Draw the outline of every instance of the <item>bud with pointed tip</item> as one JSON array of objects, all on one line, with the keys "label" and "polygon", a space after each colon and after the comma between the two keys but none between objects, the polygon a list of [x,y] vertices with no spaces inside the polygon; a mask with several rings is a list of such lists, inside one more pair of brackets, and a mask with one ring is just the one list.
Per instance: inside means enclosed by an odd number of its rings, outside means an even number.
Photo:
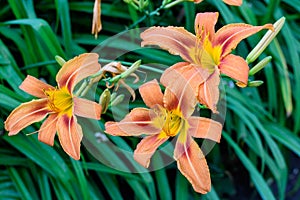
[{"label": "bud with pointed tip", "polygon": [[262,60],[252,68],[251,69],[249,72],[249,76],[252,76],[264,68],[272,59],[272,58],[273,57],[269,56],[267,57]]},{"label": "bud with pointed tip", "polygon": [[269,30],[260,41],[248,55],[246,59],[246,60],[248,64],[254,62],[261,54],[272,41],[283,27],[285,21],[285,17],[282,17],[273,24],[274,30]]},{"label": "bud with pointed tip", "polygon": [[111,95],[109,89],[105,89],[101,95],[99,101],[99,103],[102,107],[102,114],[106,113],[107,109],[108,109],[111,98]]},{"label": "bud with pointed tip", "polygon": [[63,66],[66,62],[63,58],[57,55],[56,54],[55,59],[60,66]]}]

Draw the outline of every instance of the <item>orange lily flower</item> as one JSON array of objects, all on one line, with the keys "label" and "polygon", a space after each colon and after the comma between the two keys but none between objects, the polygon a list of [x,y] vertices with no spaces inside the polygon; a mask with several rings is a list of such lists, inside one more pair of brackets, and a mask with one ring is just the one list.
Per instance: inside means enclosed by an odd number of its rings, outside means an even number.
[{"label": "orange lily flower", "polygon": [[178,76],[182,76],[188,79],[193,78],[190,82],[200,103],[204,104],[214,112],[217,112],[216,104],[219,98],[219,91],[218,87],[220,80],[220,73],[224,74],[238,81],[240,86],[246,86],[248,81],[249,66],[243,58],[229,53],[235,49],[239,42],[263,29],[272,29],[273,27],[270,23],[263,26],[254,26],[242,23],[234,24],[230,24],[223,27],[216,32],[214,28],[219,14],[217,13],[198,13],[195,20],[195,29],[196,35],[189,32],[182,27],[152,27],[141,33],[142,42],[142,46],[149,45],[157,45],[164,49],[168,50],[172,54],[179,55],[187,62],[181,62],[174,65],[167,69],[162,76],[162,84],[166,85],[167,83],[176,81]]},{"label": "orange lily flower", "polygon": [[20,86],[20,89],[40,99],[29,101],[31,102],[23,103],[11,112],[5,123],[5,129],[10,132],[7,134],[10,136],[15,135],[28,126],[36,122],[42,121],[48,114],[49,116],[42,124],[38,132],[38,140],[52,146],[53,146],[55,134],[57,132],[59,140],[65,152],[72,157],[77,160],[80,158],[80,144],[83,136],[81,127],[77,122],[76,116],[87,117],[87,118],[100,119],[101,110],[101,106],[94,102],[77,97],[73,94],[73,90],[76,84],[85,78],[95,73],[100,70],[100,65],[98,62],[98,54],[92,53],[86,53],[72,59],[64,64],[57,74],[56,79],[58,86],[54,87],[35,78],[29,75],[25,79]]},{"label": "orange lily flower", "polygon": [[95,0],[93,11],[92,29],[92,34],[94,34],[96,39],[98,37],[98,33],[102,30],[101,15],[101,0]]},{"label": "orange lily flower", "polygon": [[[238,6],[242,5],[243,1],[241,0],[224,0],[222,1],[229,5]],[[194,0],[194,3],[200,3],[204,0]]]},{"label": "orange lily flower", "polygon": [[134,158],[138,163],[147,168],[149,166],[150,160],[157,148],[170,138],[177,136],[177,140],[174,151],[174,159],[177,160],[177,165],[182,174],[190,181],[195,191],[202,193],[206,193],[210,190],[211,184],[209,169],[207,165],[206,160],[201,150],[192,137],[199,138],[207,138],[217,142],[220,141],[222,126],[220,123],[207,118],[192,116],[196,103],[196,99],[193,94],[193,90],[187,87],[182,90],[183,85],[181,81],[176,81],[176,87],[170,88],[167,87],[164,94],[163,94],[157,81],[153,80],[142,85],[139,89],[141,95],[145,103],[150,109],[144,108],[134,108],[124,119],[119,122],[107,122],[105,125],[106,129],[106,133],[116,136],[133,136],[148,135],[138,144],[134,154]]}]

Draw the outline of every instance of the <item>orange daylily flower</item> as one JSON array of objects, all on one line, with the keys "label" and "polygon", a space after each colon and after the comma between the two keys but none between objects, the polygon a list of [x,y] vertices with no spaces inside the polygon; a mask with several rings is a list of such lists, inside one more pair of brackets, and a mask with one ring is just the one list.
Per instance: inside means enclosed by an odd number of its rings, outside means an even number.
[{"label": "orange daylily flower", "polygon": [[57,74],[56,79],[58,86],[54,87],[35,78],[29,75],[25,79],[20,86],[20,89],[40,99],[29,101],[31,102],[23,103],[12,111],[5,122],[5,129],[10,132],[7,134],[10,136],[15,135],[28,126],[36,122],[42,121],[48,114],[49,116],[42,124],[38,132],[38,140],[52,146],[53,146],[55,134],[57,132],[59,140],[65,152],[73,158],[77,160],[80,158],[80,145],[82,138],[82,131],[81,127],[77,122],[76,116],[87,117],[87,118],[100,119],[101,109],[100,105],[91,101],[77,97],[73,94],[73,90],[76,84],[85,78],[95,73],[100,70],[100,65],[98,62],[98,54],[92,53],[86,53],[72,59],[64,64]]},{"label": "orange daylily flower", "polygon": [[98,33],[100,32],[102,28],[101,17],[101,0],[95,0],[93,11],[92,29],[92,34],[94,34],[96,39],[98,37]]},{"label": "orange daylily flower", "polygon": [[141,95],[145,103],[150,109],[144,108],[134,108],[121,122],[107,122],[105,125],[106,129],[106,133],[116,136],[133,136],[148,135],[138,144],[134,154],[134,158],[138,163],[147,168],[149,166],[150,160],[157,148],[170,138],[177,136],[177,140],[174,151],[174,158],[177,162],[178,168],[181,172],[191,183],[196,192],[206,193],[210,190],[211,184],[209,169],[207,165],[206,160],[201,150],[193,138],[207,138],[217,142],[220,141],[222,126],[220,123],[207,118],[192,116],[196,103],[196,99],[193,94],[193,90],[186,87],[182,89],[185,85],[178,79],[176,83],[176,87],[170,88],[167,87],[164,94],[163,94],[157,81],[153,80],[142,85],[139,89]]},{"label": "orange daylily flower", "polygon": [[[224,0],[222,1],[229,5],[238,6],[242,5],[243,1],[241,0]],[[204,0],[194,0],[194,3],[200,3]]]},{"label": "orange daylily flower", "polygon": [[238,81],[240,86],[246,86],[248,81],[249,66],[243,58],[229,53],[235,49],[239,42],[263,29],[272,29],[273,27],[270,23],[262,26],[254,26],[242,23],[230,24],[223,27],[216,32],[214,28],[219,14],[217,13],[198,13],[195,20],[195,35],[187,31],[182,27],[152,27],[141,33],[142,42],[142,46],[149,45],[157,45],[164,49],[168,50],[172,54],[179,55],[187,62],[181,62],[174,65],[167,69],[162,76],[162,84],[176,81],[178,76],[182,76],[188,79],[192,78],[190,81],[199,102],[205,105],[214,112],[217,112],[216,104],[219,98],[219,91],[218,87],[220,80],[220,73],[224,74]]}]

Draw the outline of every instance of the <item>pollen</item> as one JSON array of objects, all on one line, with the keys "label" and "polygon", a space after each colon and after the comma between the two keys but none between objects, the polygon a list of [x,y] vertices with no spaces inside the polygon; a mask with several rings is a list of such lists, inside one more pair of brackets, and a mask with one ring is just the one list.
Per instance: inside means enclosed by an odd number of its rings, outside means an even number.
[{"label": "pollen", "polygon": [[210,60],[213,64],[214,66],[218,66],[220,63],[221,58],[222,50],[221,46],[213,46],[211,42],[208,38],[209,37],[206,37],[203,43],[203,49],[204,53],[202,54],[207,54],[210,58]]},{"label": "pollen", "polygon": [[168,111],[166,117],[165,123],[163,129],[163,130],[167,136],[173,137],[177,135],[179,132],[181,128],[183,123],[183,119],[181,117],[181,113],[177,112],[177,110],[171,110],[173,111]]},{"label": "pollen", "polygon": [[48,98],[48,106],[50,110],[61,115],[66,114],[69,116],[73,115],[72,114],[73,102],[72,96],[66,87],[62,87],[64,88],[58,89],[45,90],[44,92]]},{"label": "pollen", "polygon": [[192,48],[190,52],[190,56],[194,62],[198,64],[202,67],[206,69],[211,70],[212,72],[215,70],[215,66],[217,66],[219,65],[221,60],[222,50],[221,46],[213,46],[207,35],[202,41],[201,38],[197,37],[196,42],[196,47]]},{"label": "pollen", "polygon": [[180,131],[183,126],[185,120],[184,120],[180,111],[178,110],[180,109],[175,109],[170,111],[165,109],[166,108],[158,107],[160,108],[156,108],[154,112],[157,114],[153,121],[156,126],[157,127],[161,129],[160,137],[162,138],[167,137],[173,137],[177,135]]}]

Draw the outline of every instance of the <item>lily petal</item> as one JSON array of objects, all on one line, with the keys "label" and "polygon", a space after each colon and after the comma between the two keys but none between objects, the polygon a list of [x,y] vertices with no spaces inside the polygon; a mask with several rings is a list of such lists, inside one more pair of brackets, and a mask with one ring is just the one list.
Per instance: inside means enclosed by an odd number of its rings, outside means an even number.
[{"label": "lily petal", "polygon": [[57,116],[58,118],[57,114],[51,114],[43,123],[41,127],[40,128],[38,135],[38,140],[42,142],[51,146],[55,145],[54,144],[54,140],[57,129],[56,130]]},{"label": "lily petal", "polygon": [[49,111],[47,108],[47,100],[45,99],[40,99],[38,100],[33,100],[29,102],[25,103],[23,103],[11,112],[11,113],[8,117],[5,122],[5,129],[10,132],[8,134],[10,137],[11,135],[15,135],[20,131],[26,127],[34,123],[42,120],[45,118]]},{"label": "lily petal", "polygon": [[161,89],[156,79],[146,83],[139,87],[139,91],[145,104],[149,107],[151,108],[156,105],[160,105],[163,106],[163,94],[161,91]]},{"label": "lily petal", "polygon": [[111,135],[118,136],[138,136],[143,134],[150,135],[158,134],[161,130],[160,129],[153,126],[153,121],[151,121],[150,113],[149,111],[151,110],[144,108],[135,108],[122,120],[119,122],[106,122],[105,124],[105,128],[106,128],[105,132]]},{"label": "lily petal", "polygon": [[208,70],[204,69],[200,66],[188,63],[189,62],[180,62],[175,64],[167,69],[165,71],[162,75],[160,81],[165,87],[173,87],[171,86],[179,80],[177,79],[182,80],[189,84],[193,89],[195,93],[196,96],[198,92],[198,86],[208,79],[211,73],[210,74]]},{"label": "lily petal", "polygon": [[97,38],[98,34],[101,30],[102,29],[101,16],[101,0],[95,0],[93,11],[92,29],[92,34],[95,34],[95,38]]},{"label": "lily petal", "polygon": [[98,54],[94,53],[86,53],[78,56],[70,60],[64,64],[57,74],[56,79],[60,88],[64,87],[65,86],[70,90],[68,91],[72,92],[75,85],[83,79],[93,74],[94,74],[100,70],[100,65],[98,62]]},{"label": "lily petal", "polygon": [[215,113],[217,113],[217,103],[219,99],[219,87],[218,87],[220,82],[219,71],[217,68],[214,73],[208,78],[206,82],[205,82],[199,86],[198,98],[199,102],[205,105]]},{"label": "lily petal", "polygon": [[200,117],[190,117],[188,120],[189,127],[188,132],[188,134],[194,137],[199,138],[209,139],[215,141],[219,143],[221,138],[222,131],[222,127],[221,123],[218,122],[208,118]]},{"label": "lily petal", "polygon": [[76,97],[73,98],[74,106],[74,113],[75,115],[87,118],[90,118],[99,120],[100,118],[102,108],[101,105],[95,102],[88,100]]},{"label": "lily petal", "polygon": [[241,6],[243,2],[242,0],[224,0],[222,1],[229,5],[237,6]]},{"label": "lily petal", "polygon": [[223,58],[219,66],[220,72],[242,83],[247,85],[248,81],[249,67],[245,60],[242,57],[231,54],[230,54]]},{"label": "lily petal", "polygon": [[254,26],[247,24],[241,23],[237,23],[235,24],[231,24],[224,26],[218,30],[216,34],[215,33],[215,38],[213,42],[214,46],[221,45],[223,50],[222,55],[223,57],[229,54],[232,50],[236,48],[236,47],[240,42],[242,40],[264,29],[273,29],[273,25],[272,24],[268,24],[261,26]]},{"label": "lily petal", "polygon": [[183,84],[173,85],[171,89],[171,87],[167,87],[164,94],[164,107],[168,110],[174,110],[179,108],[185,119],[186,118],[190,117],[194,111],[195,106],[197,102],[195,96],[194,92],[191,87],[187,84]]},{"label": "lily petal", "polygon": [[83,136],[81,127],[80,126],[77,122],[77,120],[75,116],[68,117],[67,115],[63,115],[58,118],[57,125],[57,131],[59,139],[60,142],[62,147],[67,154],[76,160],[80,160],[80,144]]},{"label": "lily petal", "polygon": [[141,141],[137,146],[136,150],[134,152],[134,159],[140,164],[144,167],[147,168],[149,167],[150,160],[152,156],[155,152],[157,148],[167,140],[168,140],[169,137],[162,137],[164,138],[159,137],[159,134],[155,135],[154,135],[146,137],[143,139]]},{"label": "lily petal", "polygon": [[174,152],[174,157],[177,161],[177,164],[178,168],[181,172],[189,181],[192,185],[195,191],[204,194],[208,192],[210,190],[211,186],[211,182],[209,170],[206,160],[201,150],[196,142],[191,138],[188,139],[189,143],[181,143],[177,141]]},{"label": "lily petal", "polygon": [[199,67],[196,65],[190,64],[185,62],[181,62],[174,65],[168,69],[164,72],[161,78],[162,83],[166,88],[164,95],[164,107],[170,110],[177,108],[179,106],[183,115],[187,118],[193,113],[196,102],[196,97],[198,93],[198,89],[200,84],[207,80],[210,75],[208,71]]},{"label": "lily petal", "polygon": [[152,27],[148,29],[141,33],[142,42],[141,44],[142,46],[149,45],[156,45],[162,48],[163,49],[167,50],[172,54],[176,55],[180,55],[184,60],[191,62],[192,60],[189,54],[190,54],[191,49],[195,46],[196,39],[195,35],[192,34],[181,27],[174,27],[170,26],[168,27]]},{"label": "lily petal", "polygon": [[211,40],[214,38],[215,32],[215,25],[217,22],[219,14],[218,12],[207,12],[203,13],[198,13],[196,16],[195,20],[195,24],[194,26],[197,37],[199,37],[202,42],[206,36]]},{"label": "lily petal", "polygon": [[21,89],[27,93],[32,95],[36,97],[42,98],[46,98],[47,97],[44,92],[44,90],[53,90],[55,89],[53,86],[49,85],[38,79],[32,76],[28,75],[26,78],[19,87]]}]

